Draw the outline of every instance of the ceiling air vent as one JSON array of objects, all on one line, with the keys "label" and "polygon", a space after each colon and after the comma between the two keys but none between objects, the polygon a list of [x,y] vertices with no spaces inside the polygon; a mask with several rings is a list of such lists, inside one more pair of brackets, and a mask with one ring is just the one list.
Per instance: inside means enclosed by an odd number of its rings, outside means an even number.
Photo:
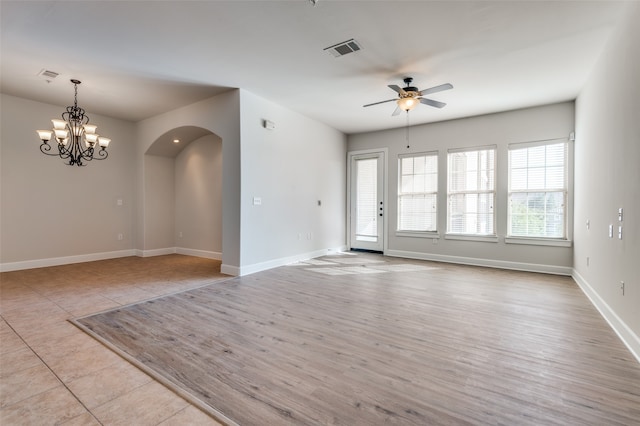
[{"label": "ceiling air vent", "polygon": [[42,69],[38,74],[38,75],[48,81],[50,81],[56,78],[59,74],[59,73],[52,71],[44,69]]},{"label": "ceiling air vent", "polygon": [[354,52],[361,50],[360,44],[353,39],[348,40],[329,47],[328,47],[323,50],[330,52],[334,57],[339,57]]}]

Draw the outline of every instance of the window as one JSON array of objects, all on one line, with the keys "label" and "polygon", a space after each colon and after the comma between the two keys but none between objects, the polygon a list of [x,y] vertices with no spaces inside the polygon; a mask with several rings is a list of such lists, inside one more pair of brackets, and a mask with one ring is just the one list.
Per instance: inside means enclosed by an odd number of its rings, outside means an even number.
[{"label": "window", "polygon": [[399,161],[398,215],[398,231],[428,231],[435,232],[437,228],[437,213],[438,159],[437,152],[405,156],[400,156]]},{"label": "window", "polygon": [[495,200],[495,166],[496,148],[492,146],[467,150],[449,150],[448,155],[448,193],[447,234],[486,236],[495,236],[494,204]]},{"label": "window", "polygon": [[508,236],[513,237],[554,238],[562,239],[566,238],[567,172],[567,141],[553,143],[545,142],[535,143],[513,144],[509,146],[509,195]]}]

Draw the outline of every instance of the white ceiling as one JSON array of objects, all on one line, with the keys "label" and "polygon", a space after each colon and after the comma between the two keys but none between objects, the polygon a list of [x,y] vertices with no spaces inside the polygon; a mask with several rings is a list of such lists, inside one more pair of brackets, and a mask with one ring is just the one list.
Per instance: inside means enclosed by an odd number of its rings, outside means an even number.
[{"label": "white ceiling", "polygon": [[[361,105],[395,97],[387,84],[403,85],[402,77],[414,76],[414,85],[421,89],[449,82],[455,89],[428,96],[448,104],[442,111],[422,104],[409,114],[412,125],[575,99],[613,28],[626,9],[623,1],[352,1],[318,0],[316,7],[307,0],[270,1],[1,1],[1,92],[57,105],[70,105],[73,99],[72,77],[83,81],[79,89],[79,103],[87,112],[136,121],[213,96],[231,88],[241,88],[348,133],[405,126],[404,114],[392,118],[394,102],[365,108]],[[322,49],[354,37],[363,50],[336,59]],[[44,68],[60,73],[50,84],[37,74]]]}]

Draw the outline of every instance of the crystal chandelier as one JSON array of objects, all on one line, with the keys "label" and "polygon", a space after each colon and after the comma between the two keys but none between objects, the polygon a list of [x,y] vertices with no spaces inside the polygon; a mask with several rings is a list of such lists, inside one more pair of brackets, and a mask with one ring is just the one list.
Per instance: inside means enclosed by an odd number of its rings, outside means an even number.
[{"label": "crystal chandelier", "polygon": [[[107,148],[111,140],[95,133],[97,126],[89,124],[89,119],[84,110],[77,105],[77,87],[81,82],[75,79],[71,79],[75,89],[74,105],[66,107],[66,112],[62,113],[62,120],[58,119],[51,120],[53,124],[53,130],[36,130],[43,143],[40,146],[41,152],[47,155],[58,156],[64,160],[68,160],[68,165],[84,166],[83,161],[102,160],[108,157]],[[54,133],[58,151],[50,153],[52,147],[48,144]],[[101,148],[96,153],[94,149],[97,145]]]}]

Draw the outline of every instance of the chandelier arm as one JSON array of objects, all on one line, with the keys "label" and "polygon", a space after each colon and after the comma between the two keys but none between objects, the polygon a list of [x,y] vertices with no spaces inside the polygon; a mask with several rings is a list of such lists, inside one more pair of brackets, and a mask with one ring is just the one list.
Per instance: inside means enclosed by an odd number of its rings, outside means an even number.
[{"label": "chandelier arm", "polygon": [[71,157],[69,163],[71,165],[83,166],[82,157],[79,153],[79,147],[77,143],[73,143],[75,144],[72,146],[72,150]]},{"label": "chandelier arm", "polygon": [[81,164],[80,159],[75,158],[77,157],[76,152],[77,150],[75,142],[73,135],[71,138],[70,136],[70,140],[68,143],[70,144],[70,148],[68,149],[64,146],[64,150],[67,154],[63,157],[60,158],[69,158],[69,165],[73,165],[76,164],[80,165]]},{"label": "chandelier arm", "polygon": [[62,113],[63,120],[69,123],[76,121],[82,124],[87,124],[89,121],[89,117],[85,113],[85,109],[75,106],[67,106],[66,111]]},{"label": "chandelier arm", "polygon": [[51,151],[52,146],[47,143],[42,143],[40,146],[40,150],[43,154],[51,156],[59,156],[59,153],[54,152],[54,153],[48,152]]},{"label": "chandelier arm", "polygon": [[95,152],[93,159],[98,160],[103,160],[107,158],[108,156],[108,152],[106,149],[102,148],[96,153]]},{"label": "chandelier arm", "polygon": [[74,137],[73,144],[73,148],[74,152],[73,156],[75,164],[79,166],[83,166],[85,165],[82,160],[91,161],[93,153],[92,148],[88,147],[85,149],[82,145],[82,135],[78,135],[80,136]]},{"label": "chandelier arm", "polygon": [[81,147],[79,157],[87,161],[91,161],[94,157],[94,148],[88,148],[84,150]]},{"label": "chandelier arm", "polygon": [[83,146],[82,141],[83,138],[80,135],[77,139],[78,155],[86,159],[90,159],[93,155],[93,148],[91,147]]},{"label": "chandelier arm", "polygon": [[67,159],[72,157],[72,150],[67,149],[64,144],[58,143],[58,154],[61,159]]}]

